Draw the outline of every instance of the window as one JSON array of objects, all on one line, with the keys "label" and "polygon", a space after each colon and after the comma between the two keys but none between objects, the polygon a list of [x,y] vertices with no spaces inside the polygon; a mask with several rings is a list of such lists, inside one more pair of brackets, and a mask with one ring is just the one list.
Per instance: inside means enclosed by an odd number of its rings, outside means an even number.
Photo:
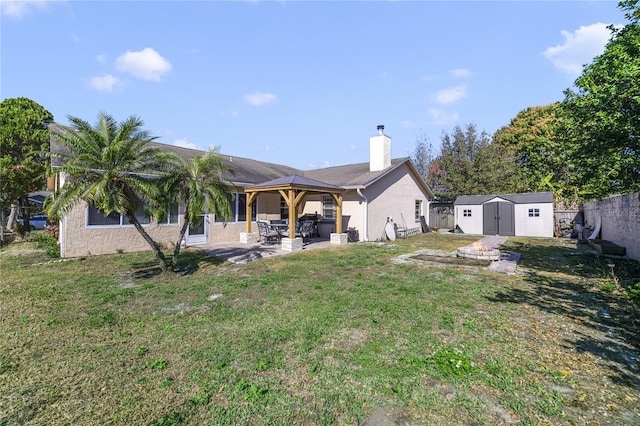
[{"label": "window", "polygon": [[121,216],[118,212],[113,212],[107,216],[100,212],[93,206],[89,205],[88,208],[87,226],[119,226],[121,223]]},{"label": "window", "polygon": [[[90,205],[88,206],[87,221],[87,226],[118,226],[131,225],[127,217],[117,212],[113,212],[106,216],[101,212],[97,210],[94,206]],[[140,224],[150,224],[150,217],[145,213],[143,206],[134,213]]]},{"label": "window", "polygon": [[[246,214],[246,199],[247,195],[244,193],[235,193],[232,200],[231,205],[231,217],[229,222],[246,222],[247,219]],[[256,221],[257,213],[257,198],[252,203],[252,215],[251,219]],[[223,218],[216,215],[215,222],[219,223],[223,223]]]},{"label": "window", "polygon": [[420,220],[420,216],[422,216],[422,200],[415,200],[415,220],[418,221]]},{"label": "window", "polygon": [[165,225],[175,225],[179,224],[179,207],[175,204],[171,204],[168,208],[166,212],[162,216],[158,218],[158,224]]},{"label": "window", "polygon": [[472,210],[470,209],[463,209],[463,217],[472,217]]},{"label": "window", "polygon": [[334,198],[331,196],[322,196],[323,217],[326,219],[331,219],[336,220],[336,207]]},{"label": "window", "polygon": [[532,208],[528,209],[528,216],[531,217],[539,217],[540,215],[540,209],[538,208]]},{"label": "window", "polygon": [[[134,215],[140,224],[149,224],[150,222],[150,217],[147,215],[143,206],[141,206],[135,213],[134,211]],[[122,215],[122,224],[125,225],[129,225],[131,224],[126,216]]]}]

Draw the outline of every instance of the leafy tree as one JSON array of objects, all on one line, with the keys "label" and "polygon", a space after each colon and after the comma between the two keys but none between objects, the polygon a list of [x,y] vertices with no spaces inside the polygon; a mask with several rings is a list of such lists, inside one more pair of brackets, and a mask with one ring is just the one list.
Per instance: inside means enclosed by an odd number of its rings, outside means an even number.
[{"label": "leafy tree", "polygon": [[447,198],[451,199],[463,194],[470,195],[503,192],[511,192],[515,181],[516,168],[512,150],[492,144],[490,136],[485,132],[478,133],[474,124],[468,124],[463,128],[456,126],[451,134],[444,134],[442,138],[441,152],[433,162],[433,168],[435,176],[435,192],[441,198]]},{"label": "leafy tree", "polygon": [[567,129],[577,140],[580,149],[576,150],[576,160],[584,169],[585,173],[583,185],[587,198],[599,198],[613,194],[640,190],[640,10],[637,0],[627,0],[619,3],[629,23],[622,28],[611,27],[612,37],[606,46],[604,52],[583,69],[583,73],[575,82],[575,90],[566,89],[563,107],[569,119]]},{"label": "leafy tree", "polygon": [[147,131],[142,129],[143,123],[140,118],[132,116],[118,124],[111,115],[100,113],[94,126],[79,118],[68,116],[72,129],[55,132],[55,140],[63,145],[68,153],[54,153],[62,162],[60,169],[67,177],[67,181],[55,194],[47,209],[50,215],[57,217],[69,212],[80,201],[85,200],[106,216],[115,211],[125,216],[152,248],[164,273],[168,269],[168,262],[157,242],[152,239],[141,225],[135,213],[145,205],[157,207],[156,200],[161,199],[158,182],[171,171],[176,162],[176,157],[157,148],[150,144],[155,138]]},{"label": "leafy tree", "polygon": [[432,162],[434,158],[433,150],[433,146],[426,135],[422,132],[417,136],[415,148],[410,157],[420,175],[428,185],[432,188],[434,183],[432,166]]},{"label": "leafy tree", "polygon": [[581,174],[580,169],[573,161],[573,155],[575,148],[575,143],[569,138],[564,130],[566,123],[560,103],[554,103],[550,105],[531,107],[519,112],[517,116],[511,120],[510,124],[499,129],[493,136],[493,143],[505,149],[513,148],[516,163],[518,167],[517,172],[518,176],[515,187],[518,192],[543,191],[550,191],[554,193],[557,203],[567,208],[577,208],[577,190]]},{"label": "leafy tree", "polygon": [[[53,115],[42,106],[30,99],[21,97],[6,99],[0,103],[0,209],[4,210],[11,205],[21,205],[26,228],[28,229],[30,213],[28,207],[28,193],[42,189],[46,178],[47,165],[46,154],[48,150],[49,138],[46,123],[53,121]],[[15,219],[15,207],[12,212]]]},{"label": "leafy tree", "polygon": [[172,259],[173,268],[177,267],[181,243],[187,230],[188,226],[197,226],[202,218],[201,213],[205,211],[215,213],[217,217],[222,217],[226,222],[231,216],[232,195],[229,189],[233,185],[224,178],[225,173],[232,172],[221,159],[217,148],[202,155],[196,155],[190,162],[178,157],[177,163],[172,171],[164,181],[162,193],[167,197],[161,205],[178,204],[182,206],[185,220],[180,230],[178,239],[175,246]]}]

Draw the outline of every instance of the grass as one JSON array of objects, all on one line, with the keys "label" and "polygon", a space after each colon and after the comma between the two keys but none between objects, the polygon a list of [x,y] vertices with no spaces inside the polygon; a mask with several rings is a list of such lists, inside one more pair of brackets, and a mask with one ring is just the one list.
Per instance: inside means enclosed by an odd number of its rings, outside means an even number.
[{"label": "grass", "polygon": [[[27,424],[139,424],[172,425],[223,424],[361,424],[379,407],[401,407],[403,416],[418,424],[489,424],[504,423],[537,424],[580,423],[594,404],[613,403],[618,411],[605,413],[607,420],[638,409],[638,389],[630,371],[608,386],[604,397],[586,377],[602,381],[602,374],[615,374],[603,366],[579,367],[593,361],[586,347],[578,352],[554,332],[572,321],[593,322],[586,299],[576,308],[572,303],[589,294],[608,306],[610,316],[625,315],[626,321],[635,321],[633,302],[610,285],[610,261],[594,262],[577,245],[547,239],[509,239],[509,249],[522,253],[522,275],[511,276],[445,266],[393,263],[394,257],[424,248],[451,251],[478,239],[467,235],[422,234],[392,243],[355,244],[324,250],[311,251],[235,265],[195,252],[184,253],[190,275],[169,277],[143,273],[154,264],[151,253],[88,257],[67,262],[47,263],[47,255],[30,243],[14,244],[0,251],[0,333],[0,425]],[[634,268],[616,260],[620,281],[639,282]],[[631,331],[625,340],[637,351]],[[581,375],[570,373],[582,367]]]}]

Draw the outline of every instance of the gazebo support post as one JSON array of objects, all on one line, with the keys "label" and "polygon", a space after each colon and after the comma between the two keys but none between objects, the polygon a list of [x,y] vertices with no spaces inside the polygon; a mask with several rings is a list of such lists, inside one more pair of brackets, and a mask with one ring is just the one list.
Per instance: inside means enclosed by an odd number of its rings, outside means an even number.
[{"label": "gazebo support post", "polygon": [[247,194],[246,201],[246,214],[247,216],[245,232],[240,234],[240,242],[245,243],[258,243],[258,236],[256,233],[252,233],[252,226],[251,222],[252,214],[252,202],[256,199],[258,194],[256,192],[252,192]]}]

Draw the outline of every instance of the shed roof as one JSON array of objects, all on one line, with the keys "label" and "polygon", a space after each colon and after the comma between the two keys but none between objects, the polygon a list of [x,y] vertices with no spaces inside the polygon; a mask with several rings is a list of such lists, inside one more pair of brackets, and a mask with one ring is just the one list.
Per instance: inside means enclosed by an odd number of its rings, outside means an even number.
[{"label": "shed roof", "polygon": [[481,205],[496,198],[500,198],[517,204],[544,203],[554,203],[553,193],[549,192],[535,192],[533,193],[503,194],[483,195],[463,195],[456,198],[454,205]]}]

